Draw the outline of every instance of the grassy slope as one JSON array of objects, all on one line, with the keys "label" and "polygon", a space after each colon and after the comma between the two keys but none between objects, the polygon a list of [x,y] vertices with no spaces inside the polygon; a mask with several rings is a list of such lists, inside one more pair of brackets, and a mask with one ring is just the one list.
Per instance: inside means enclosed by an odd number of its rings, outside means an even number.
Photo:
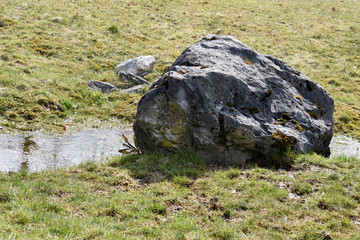
[{"label": "grassy slope", "polygon": [[147,78],[152,81],[164,71],[186,47],[210,33],[231,35],[260,52],[281,58],[329,90],[336,103],[335,126],[336,131],[359,137],[360,102],[358,98],[360,75],[360,3],[352,0],[337,1],[311,0],[299,1],[257,1],[253,0],[237,1],[167,1],[161,0],[128,2],[111,0],[80,1],[61,0],[57,1],[45,0],[39,1],[3,0],[0,9],[0,20],[6,25],[0,28],[0,86],[1,90],[0,115],[7,122],[2,124],[8,129],[28,130],[35,128],[55,128],[51,126],[53,122],[62,125],[64,119],[70,116],[77,121],[82,121],[89,117],[103,119],[114,118],[129,122],[134,120],[136,104],[141,95],[122,95],[114,93],[107,97],[87,91],[86,81],[99,80],[121,85],[112,69],[123,60],[141,55],[152,54],[157,60],[155,71]]},{"label": "grassy slope", "polygon": [[[0,7],[0,20],[6,25],[0,28],[0,111],[5,129],[27,130],[35,128],[62,129],[63,121],[71,116],[74,122],[81,121],[89,117],[101,119],[115,118],[124,121],[133,121],[139,95],[121,95],[115,92],[107,96],[85,90],[87,80],[103,80],[121,86],[113,72],[113,67],[125,59],[147,54],[153,54],[157,60],[156,70],[147,78],[153,81],[172,63],[182,50],[208,33],[230,34],[261,53],[273,55],[282,59],[328,89],[336,103],[336,131],[359,137],[359,97],[360,44],[359,1],[340,1],[251,1],[147,1],[125,2],[110,0],[85,1],[49,0],[36,1],[2,0]],[[326,159],[312,155],[299,158],[290,172],[278,172],[255,167],[247,169],[222,169],[205,165],[194,156],[184,153],[173,157],[151,156],[116,158],[106,165],[85,164],[70,170],[30,174],[25,172],[0,176],[0,239],[92,239],[141,238],[176,239],[359,239],[360,225],[360,166],[359,159],[349,158]]]},{"label": "grassy slope", "polygon": [[359,159],[340,157],[336,159],[326,159],[312,154],[298,158],[292,170],[280,172],[254,167],[247,169],[224,169],[204,165],[201,160],[190,154],[182,153],[170,158],[159,155],[137,157],[133,155],[123,158],[116,158],[105,165],[98,165],[87,163],[69,170],[30,174],[25,172],[17,174],[0,175],[0,239],[170,239],[340,239],[360,239],[360,190]]}]

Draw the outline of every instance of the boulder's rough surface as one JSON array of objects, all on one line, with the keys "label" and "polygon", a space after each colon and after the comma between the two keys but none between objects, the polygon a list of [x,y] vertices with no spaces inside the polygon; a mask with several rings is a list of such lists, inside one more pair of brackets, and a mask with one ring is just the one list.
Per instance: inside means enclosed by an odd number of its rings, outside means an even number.
[{"label": "boulder's rough surface", "polygon": [[118,73],[122,71],[123,72],[128,72],[138,76],[142,77],[148,74],[153,70],[155,63],[155,59],[153,56],[149,55],[147,56],[140,56],[136,58],[127,60],[115,67],[115,72]]},{"label": "boulder's rough surface", "polygon": [[179,149],[189,149],[201,156],[209,163],[232,165],[240,165],[252,161],[262,164],[277,164],[278,156],[290,149],[298,153],[305,153],[312,151],[326,156],[330,154],[329,146],[333,133],[333,120],[334,102],[325,89],[282,61],[273,57],[260,54],[230,36],[217,36],[209,35],[184,51],[165,74],[155,83],[139,102],[134,129],[138,145],[142,152],[163,151],[173,151]]}]

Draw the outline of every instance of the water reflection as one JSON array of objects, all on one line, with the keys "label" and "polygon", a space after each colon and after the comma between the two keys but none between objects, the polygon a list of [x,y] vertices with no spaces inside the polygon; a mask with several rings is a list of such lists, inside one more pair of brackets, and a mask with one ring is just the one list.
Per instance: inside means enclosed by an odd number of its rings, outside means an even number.
[{"label": "water reflection", "polygon": [[23,162],[21,162],[21,170],[29,170],[28,162],[29,160],[29,156],[31,156],[33,150],[39,149],[35,141],[32,140],[32,136],[28,136],[24,138],[24,140],[22,152],[22,158]]},{"label": "water reflection", "polygon": [[131,127],[125,128],[86,129],[71,135],[64,135],[36,134],[24,136],[4,134],[0,135],[0,171],[4,172],[26,170],[34,172],[50,168],[63,168],[78,164],[84,161],[89,160],[98,162],[107,158],[107,157],[119,154],[118,150],[122,147],[123,139],[122,134],[127,135],[131,140],[133,133]]}]

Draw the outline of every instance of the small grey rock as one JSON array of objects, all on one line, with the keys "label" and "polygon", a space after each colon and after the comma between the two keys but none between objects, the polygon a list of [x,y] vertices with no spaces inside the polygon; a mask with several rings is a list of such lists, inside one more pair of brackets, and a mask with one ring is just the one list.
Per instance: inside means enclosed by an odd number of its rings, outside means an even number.
[{"label": "small grey rock", "polygon": [[93,81],[93,80],[88,83],[89,88],[93,89],[98,90],[105,94],[108,94],[117,89],[116,88],[114,85],[113,85],[109,83],[98,81]]},{"label": "small grey rock", "polygon": [[138,76],[130,72],[122,71],[118,72],[118,73],[120,80],[121,80],[125,82],[131,82],[137,85],[140,84],[149,84],[149,82],[147,80],[140,76]]},{"label": "small grey rock", "polygon": [[121,71],[126,72],[132,73],[132,74],[143,77],[144,76],[150,73],[153,69],[155,65],[155,59],[153,56],[149,55],[147,56],[140,56],[136,58],[127,60],[115,67],[115,71],[116,73],[120,73]]},{"label": "small grey rock", "polygon": [[137,85],[133,87],[121,90],[120,93],[136,93],[138,92],[146,86],[147,84],[146,85],[144,84],[140,85]]},{"label": "small grey rock", "polygon": [[6,26],[5,22],[4,21],[0,21],[0,27],[2,27]]},{"label": "small grey rock", "polygon": [[61,17],[55,17],[50,20],[53,22],[59,23],[63,21],[63,18]]},{"label": "small grey rock", "polygon": [[6,93],[7,92],[7,88],[0,88],[0,93]]}]

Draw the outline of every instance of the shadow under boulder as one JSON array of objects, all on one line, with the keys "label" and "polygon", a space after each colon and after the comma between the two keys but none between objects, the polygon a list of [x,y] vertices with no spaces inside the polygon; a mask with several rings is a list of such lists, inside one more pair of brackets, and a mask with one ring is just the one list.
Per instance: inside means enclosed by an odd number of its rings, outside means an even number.
[{"label": "shadow under boulder", "polygon": [[292,68],[279,59],[258,53],[232,37],[209,35],[185,50],[163,76],[155,83],[139,102],[134,129],[138,145],[142,152],[152,152],[157,151],[172,152],[182,149],[187,149],[196,153],[208,163],[226,165],[242,165],[249,162],[261,163],[260,165],[282,165],[278,157],[289,150],[303,154],[311,151],[326,156],[330,154],[329,144],[333,135],[333,120],[334,102],[325,89],[311,80],[304,74]]}]

